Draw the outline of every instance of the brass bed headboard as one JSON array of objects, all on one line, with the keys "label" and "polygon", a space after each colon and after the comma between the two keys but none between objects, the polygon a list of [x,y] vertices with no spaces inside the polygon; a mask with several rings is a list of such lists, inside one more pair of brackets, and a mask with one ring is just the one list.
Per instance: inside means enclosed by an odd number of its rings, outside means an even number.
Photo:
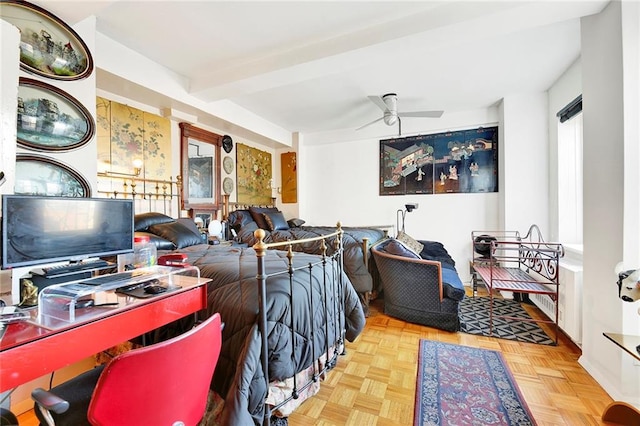
[{"label": "brass bed headboard", "polygon": [[134,205],[136,214],[149,212],[160,212],[169,216],[174,217],[179,216],[180,210],[181,193],[182,183],[181,176],[178,175],[174,181],[170,176],[170,180],[149,179],[139,176],[115,176],[111,173],[103,172],[97,172],[97,193],[101,194],[109,198],[129,198],[134,200]]}]

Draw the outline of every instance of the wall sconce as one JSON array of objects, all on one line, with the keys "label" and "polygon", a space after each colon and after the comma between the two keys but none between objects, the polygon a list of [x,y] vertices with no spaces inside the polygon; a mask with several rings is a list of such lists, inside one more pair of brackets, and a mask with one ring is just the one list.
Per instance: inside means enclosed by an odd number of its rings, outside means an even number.
[{"label": "wall sconce", "polygon": [[133,162],[134,171],[133,173],[115,172],[109,171],[105,171],[104,174],[106,176],[120,176],[137,177],[140,175],[142,168],[143,162],[139,159],[135,159]]},{"label": "wall sconce", "polygon": [[269,182],[269,188],[273,191],[274,189],[277,193],[281,193],[281,188],[274,185],[274,179],[270,179]]},{"label": "wall sconce", "polygon": [[[397,232],[396,236],[401,232],[405,232],[405,217],[407,212],[411,212],[416,209],[418,208],[419,204],[417,203],[408,203],[410,204],[405,204],[405,209],[398,209],[397,212]],[[400,224],[400,218],[401,220],[401,227]]]},{"label": "wall sconce", "polygon": [[3,171],[0,171],[0,186],[5,183],[6,179],[5,180],[5,175]]}]

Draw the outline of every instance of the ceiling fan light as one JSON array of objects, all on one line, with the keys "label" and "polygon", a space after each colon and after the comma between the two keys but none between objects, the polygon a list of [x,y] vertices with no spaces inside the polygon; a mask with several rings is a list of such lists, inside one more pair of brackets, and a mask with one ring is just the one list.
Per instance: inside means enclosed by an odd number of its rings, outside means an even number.
[{"label": "ceiling fan light", "polygon": [[398,119],[398,116],[394,114],[385,114],[384,119],[385,124],[386,124],[389,126],[391,126],[397,123]]}]

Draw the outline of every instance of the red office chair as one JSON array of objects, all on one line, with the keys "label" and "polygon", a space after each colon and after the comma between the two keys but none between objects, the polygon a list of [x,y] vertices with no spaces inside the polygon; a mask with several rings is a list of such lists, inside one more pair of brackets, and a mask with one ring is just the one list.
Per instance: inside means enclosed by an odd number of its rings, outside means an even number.
[{"label": "red office chair", "polygon": [[49,392],[39,388],[31,392],[36,406],[35,412],[42,424],[57,425],[196,425],[204,416],[211,379],[220,354],[222,325],[220,315],[216,314],[187,332],[171,339],[119,355],[107,364],[85,373],[54,388]]}]

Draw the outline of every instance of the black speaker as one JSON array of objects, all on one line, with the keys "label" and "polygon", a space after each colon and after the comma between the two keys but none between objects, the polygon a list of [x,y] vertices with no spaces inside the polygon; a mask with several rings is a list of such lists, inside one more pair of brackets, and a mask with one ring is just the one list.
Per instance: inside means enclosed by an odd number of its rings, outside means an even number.
[{"label": "black speaker", "polygon": [[474,240],[473,248],[475,252],[479,254],[483,258],[489,258],[491,251],[491,241],[497,241],[497,239],[490,235],[482,234],[484,235],[477,236]]}]

